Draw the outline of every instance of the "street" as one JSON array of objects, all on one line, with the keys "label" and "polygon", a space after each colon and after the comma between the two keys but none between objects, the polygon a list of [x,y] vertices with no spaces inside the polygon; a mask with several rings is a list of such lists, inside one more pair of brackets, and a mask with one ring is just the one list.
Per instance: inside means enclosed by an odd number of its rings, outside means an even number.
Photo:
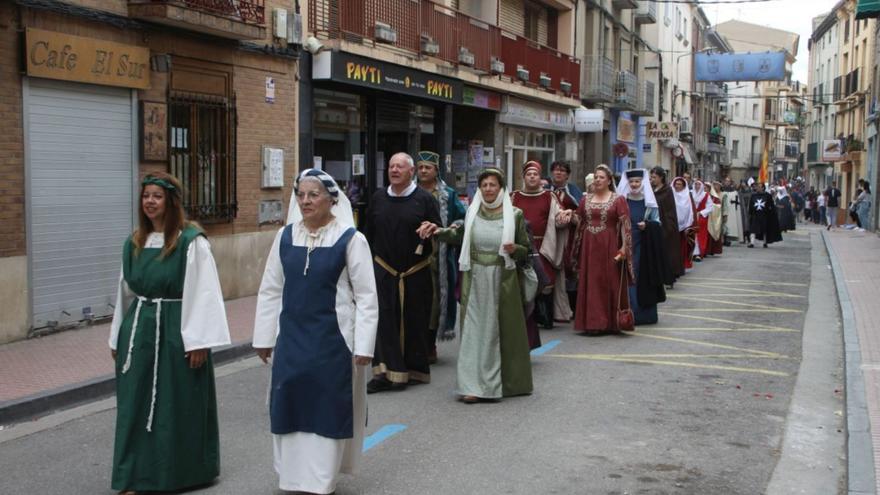
[{"label": "street", "polygon": [[[833,493],[845,478],[842,364],[839,329],[832,325],[818,329],[831,343],[816,354],[816,362],[802,362],[802,332],[809,311],[836,319],[836,306],[826,279],[811,286],[811,278],[827,277],[827,258],[817,230],[800,230],[768,249],[725,248],[724,256],[706,259],[669,292],[669,301],[660,307],[660,323],[624,336],[582,337],[571,332],[568,326],[542,332],[544,347],[533,354],[535,394],[491,404],[465,405],[454,400],[456,344],[443,344],[431,384],[370,397],[367,450],[357,477],[343,476],[337,494],[577,493],[582,494],[766,494],[772,479],[792,493]],[[109,494],[114,422],[113,398],[0,431],[0,493]],[[278,493],[265,403],[268,369],[254,357],[218,368],[217,383],[221,430],[222,474],[217,484],[192,493],[219,494]],[[803,474],[776,467],[788,448],[808,457],[811,466],[800,464]],[[817,378],[803,388],[809,396],[793,396],[800,369],[807,369]],[[803,492],[793,490],[799,483],[814,488]],[[820,417],[804,420],[797,410]],[[829,291],[824,299],[810,292]]]}]

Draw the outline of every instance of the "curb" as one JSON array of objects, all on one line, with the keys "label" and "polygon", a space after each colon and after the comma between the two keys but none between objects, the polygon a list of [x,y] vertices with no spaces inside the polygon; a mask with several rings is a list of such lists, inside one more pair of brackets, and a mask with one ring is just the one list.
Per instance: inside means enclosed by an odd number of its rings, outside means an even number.
[{"label": "curb", "polygon": [[864,379],[861,370],[861,355],[859,340],[852,305],[846,286],[842,268],[839,263],[826,231],[821,231],[822,236],[830,261],[840,306],[844,338],[846,394],[847,454],[847,474],[848,494],[853,495],[876,494],[875,470],[873,452],[873,442],[871,436]]},{"label": "curb", "polygon": [[[89,380],[45,391],[26,397],[0,403],[0,425],[7,425],[18,423],[85,403],[114,395],[115,391],[115,376],[111,374]],[[223,347],[211,353],[215,368],[219,365],[238,360],[251,353],[252,349],[250,342],[242,342]]]}]

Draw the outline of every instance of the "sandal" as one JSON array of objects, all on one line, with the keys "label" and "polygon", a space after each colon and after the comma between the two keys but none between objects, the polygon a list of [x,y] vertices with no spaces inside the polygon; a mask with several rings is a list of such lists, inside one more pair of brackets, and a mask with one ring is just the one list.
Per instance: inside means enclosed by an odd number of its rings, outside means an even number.
[{"label": "sandal", "polygon": [[466,404],[474,404],[479,402],[481,400],[477,397],[471,395],[461,396],[460,401]]}]

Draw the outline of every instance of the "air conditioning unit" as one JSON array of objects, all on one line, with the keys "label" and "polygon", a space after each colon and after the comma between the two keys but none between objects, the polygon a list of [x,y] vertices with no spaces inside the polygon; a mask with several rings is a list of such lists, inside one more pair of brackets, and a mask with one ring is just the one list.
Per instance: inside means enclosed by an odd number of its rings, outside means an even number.
[{"label": "air conditioning unit", "polygon": [[565,80],[561,80],[560,83],[560,88],[564,93],[569,94],[570,94],[572,90],[572,86],[571,83]]},{"label": "air conditioning unit", "polygon": [[469,51],[466,47],[460,47],[458,59],[461,64],[469,66],[473,66],[475,62],[474,54]]},{"label": "air conditioning unit", "polygon": [[549,88],[551,84],[552,80],[548,75],[544,73],[540,73],[539,82],[540,85],[545,88]]},{"label": "air conditioning unit", "polygon": [[387,43],[393,44],[397,42],[397,32],[388,24],[376,21],[375,26],[375,37],[377,41]]},{"label": "air conditioning unit", "polygon": [[518,78],[523,81],[528,81],[529,79],[529,71],[526,69],[521,65],[517,65],[517,69],[516,73]]},{"label": "air conditioning unit", "polygon": [[422,54],[433,55],[437,55],[440,50],[439,42],[438,44],[431,36],[423,34],[420,39],[420,46]]},{"label": "air conditioning unit", "polygon": [[493,74],[500,74],[504,73],[505,69],[505,65],[503,61],[496,57],[492,57],[490,64],[490,69]]},{"label": "air conditioning unit", "polygon": [[691,122],[689,117],[685,117],[680,119],[679,126],[679,134],[692,134]]},{"label": "air conditioning unit", "polygon": [[286,9],[276,8],[273,11],[273,24],[274,30],[272,35],[276,38],[281,38],[286,39],[288,35],[288,13]]},{"label": "air conditioning unit", "polygon": [[288,44],[302,44],[302,15],[298,13],[293,14],[288,16],[287,31],[287,40]]}]

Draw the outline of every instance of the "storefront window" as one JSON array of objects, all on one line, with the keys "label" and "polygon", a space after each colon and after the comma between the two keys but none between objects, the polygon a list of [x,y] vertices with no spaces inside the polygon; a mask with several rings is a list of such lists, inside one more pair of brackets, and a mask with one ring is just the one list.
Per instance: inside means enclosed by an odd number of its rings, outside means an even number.
[{"label": "storefront window", "polygon": [[522,188],[522,178],[521,173],[523,164],[531,160],[535,160],[542,164],[543,168],[542,176],[549,176],[550,165],[555,159],[555,135],[551,133],[512,128],[510,128],[508,141],[511,151],[509,156],[508,169],[512,177],[512,186],[513,190]]},{"label": "storefront window", "polygon": [[368,194],[366,178],[364,101],[361,96],[357,95],[319,89],[315,89],[314,116],[314,161],[320,161],[322,168],[336,179],[341,188],[345,191],[356,211],[364,205]]}]

